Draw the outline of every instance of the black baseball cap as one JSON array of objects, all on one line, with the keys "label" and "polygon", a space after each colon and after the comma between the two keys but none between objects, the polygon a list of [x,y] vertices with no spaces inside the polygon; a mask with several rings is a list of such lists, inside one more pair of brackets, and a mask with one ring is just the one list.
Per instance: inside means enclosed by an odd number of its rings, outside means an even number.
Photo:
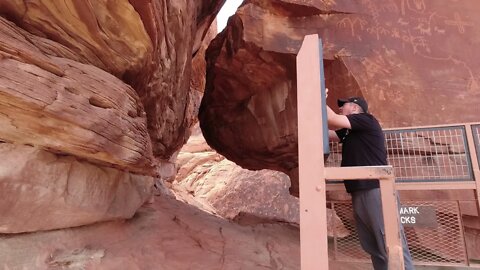
[{"label": "black baseball cap", "polygon": [[341,107],[346,103],[350,102],[358,105],[362,108],[364,112],[368,112],[368,104],[366,101],[366,100],[361,97],[350,97],[352,98],[344,99],[338,99],[337,102],[338,106]]}]

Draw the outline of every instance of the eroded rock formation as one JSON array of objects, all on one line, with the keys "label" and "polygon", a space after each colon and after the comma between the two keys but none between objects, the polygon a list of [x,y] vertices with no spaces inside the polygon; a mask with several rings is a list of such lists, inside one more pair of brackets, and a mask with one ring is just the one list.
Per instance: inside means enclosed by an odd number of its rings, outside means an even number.
[{"label": "eroded rock formation", "polygon": [[[149,197],[154,180],[173,178],[175,173],[174,158],[189,135],[189,128],[193,125],[204,83],[202,58],[208,29],[223,1],[94,0],[53,2],[44,0],[24,1],[0,0],[0,152],[6,157],[0,163],[0,233],[16,233],[72,227],[108,220],[130,218]],[[471,109],[480,101],[476,59],[478,7],[473,1],[449,2],[397,0],[275,1],[251,0],[246,2],[224,32],[214,41],[207,55],[209,62],[206,93],[201,112],[202,127],[211,146],[241,166],[252,169],[272,169],[288,173],[295,191],[298,186],[295,55],[305,34],[317,33],[323,38],[327,85],[331,89],[330,106],[339,96],[362,95],[370,101],[371,109],[387,127],[477,120]],[[2,237],[0,244],[0,262],[4,268],[48,269],[55,268],[153,269],[161,265],[166,269],[214,269],[220,265],[225,269],[299,268],[298,229],[286,224],[266,224],[280,221],[295,224],[298,220],[298,200],[287,194],[288,180],[286,174],[269,171],[247,171],[226,160],[201,143],[193,155],[182,153],[179,158],[182,164],[177,181],[149,206],[145,206],[129,221],[110,222],[70,229]],[[471,257],[478,256],[478,216],[473,192],[447,193],[444,198],[469,199],[460,203]],[[343,193],[330,193],[329,199],[349,200]],[[431,248],[429,240],[423,240],[419,248]],[[200,211],[180,202],[186,202],[204,210]],[[429,196],[440,198],[439,192],[430,192]],[[406,198],[414,198],[419,194],[412,192]],[[329,210],[331,221],[338,219]],[[411,141],[414,147],[422,138]],[[425,162],[438,162],[436,157]],[[450,233],[446,230],[437,237]]]},{"label": "eroded rock formation", "polygon": [[210,25],[225,0],[186,2],[150,0],[147,4],[143,1],[131,0],[132,4],[139,13],[152,41],[153,50],[147,59],[146,66],[137,72],[133,72],[125,78],[138,92],[144,105],[148,120],[148,129],[152,141],[154,155],[163,159],[167,159],[184,145],[189,136],[188,132],[190,127],[196,119],[196,115],[186,115],[189,100],[188,95],[190,83],[192,55],[200,48],[202,40],[207,33]]},{"label": "eroded rock formation", "polygon": [[163,195],[156,198],[155,203],[141,208],[133,219],[123,222],[119,221],[109,222],[69,229],[18,235],[14,237],[0,236],[0,262],[4,269],[35,269],[39,270],[56,269],[102,269],[106,270],[123,269],[246,269],[300,269],[299,230],[284,224],[263,224],[252,226],[242,226],[211,215],[167,196]]},{"label": "eroded rock formation", "polygon": [[[269,170],[251,171],[242,168],[212,150],[206,143],[197,125],[194,129],[191,137],[178,155],[178,175],[171,185],[172,190],[192,195],[194,197],[186,202],[195,204],[206,211],[234,221],[243,224],[271,223],[282,222],[299,226],[299,199],[289,194],[288,190],[290,183],[288,176],[283,173]],[[334,230],[337,236],[342,238],[347,236],[351,233],[344,227],[342,222],[333,210],[327,208],[327,223],[328,235],[334,237]],[[184,195],[181,199],[185,199]]]},{"label": "eroded rock formation", "polygon": [[298,164],[297,147],[296,95],[295,57],[306,34],[317,34],[322,38],[323,44],[326,85],[330,89],[329,104],[334,108],[336,98],[354,95],[363,96],[369,101],[371,112],[377,116],[385,127],[392,127],[478,121],[478,116],[471,110],[480,100],[479,76],[480,70],[475,51],[479,44],[476,28],[480,7],[475,1],[453,2],[395,0],[381,1],[368,0],[356,1],[347,0],[327,1],[260,1],[252,0],[245,2],[229,22],[226,29],[214,40],[208,51],[207,86],[200,112],[200,123],[208,143],[220,153],[243,167],[251,169],[272,169],[289,173],[296,187],[295,170]]},{"label": "eroded rock formation", "polygon": [[15,233],[71,227],[94,223],[100,220],[125,219],[132,217],[136,211],[151,195],[152,177],[134,174],[113,168],[98,166],[80,160],[72,156],[57,155],[37,147],[0,143],[0,155],[5,158],[0,159],[0,196],[2,200],[0,207],[1,219],[0,233]]},{"label": "eroded rock formation", "polygon": [[[208,143],[221,154],[243,167],[250,169],[272,169],[288,173],[292,182],[291,194],[298,195],[298,174],[296,102],[296,80],[295,57],[306,34],[318,34],[323,44],[326,85],[330,90],[328,104],[335,109],[337,97],[364,96],[369,102],[371,112],[377,116],[385,128],[468,122],[479,122],[475,108],[480,99],[478,54],[474,53],[479,44],[477,27],[479,6],[475,1],[450,2],[397,0],[379,1],[370,0],[302,1],[269,1],[247,0],[230,20],[226,28],[212,43],[207,52],[207,85],[199,116],[202,129]],[[448,178],[452,174],[451,167],[467,163],[447,153],[462,153],[454,144],[447,144],[436,153],[429,152],[429,144],[445,144],[437,138],[412,137],[397,141],[417,164],[441,164],[436,167],[415,168],[404,175],[424,173]],[[471,189],[458,192],[446,191],[445,200],[456,197],[460,202],[466,232],[471,236],[478,235],[478,213]],[[407,199],[421,193],[422,200],[439,200],[440,192],[409,192],[403,197]],[[468,253],[476,257],[477,238],[467,239]],[[419,246],[423,249],[431,249],[433,244],[423,238]],[[348,200],[344,193],[330,193],[330,197]],[[439,257],[448,254],[448,250],[439,248]],[[430,153],[427,157],[415,154]],[[443,230],[436,237],[442,237]]]},{"label": "eroded rock formation", "polygon": [[[75,226],[106,220],[131,217],[135,211],[149,196],[153,184],[152,176],[160,178],[168,170],[171,158],[181,147],[189,135],[189,128],[195,121],[199,94],[189,95],[192,57],[199,49],[211,23],[224,1],[206,1],[186,2],[153,0],[149,1],[106,0],[98,1],[18,1],[0,0],[0,140],[6,152],[22,165],[20,170],[9,168],[3,169],[0,178],[2,193],[10,195],[0,207],[2,216],[9,217],[0,221],[2,232],[33,231]],[[11,225],[21,223],[31,214],[35,222],[18,226]],[[61,219],[59,215],[72,212],[79,215]],[[12,208],[10,202],[17,200],[19,204]]]},{"label": "eroded rock formation", "polygon": [[133,89],[108,73],[90,65],[85,65],[68,59],[50,56],[41,52],[32,41],[32,35],[18,28],[1,17],[0,34],[2,38],[2,58],[0,68],[1,100],[1,125],[0,138],[6,141],[38,146],[96,161],[114,164],[125,169],[145,171],[152,163],[151,143],[147,132],[145,115],[138,96]]}]

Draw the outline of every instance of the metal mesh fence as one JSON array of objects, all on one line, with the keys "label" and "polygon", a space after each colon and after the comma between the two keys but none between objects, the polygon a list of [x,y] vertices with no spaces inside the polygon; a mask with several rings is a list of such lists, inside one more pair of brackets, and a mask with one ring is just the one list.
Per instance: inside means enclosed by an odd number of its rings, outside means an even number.
[{"label": "metal mesh fence", "polygon": [[[359,261],[361,262],[370,260],[368,254],[361,248],[359,240],[358,235],[355,228],[355,223],[353,215],[352,206],[350,202],[331,202],[331,209],[333,209],[342,222],[344,227],[351,233],[347,236],[340,239],[334,231],[333,247],[329,250],[334,254],[329,254],[329,257],[333,257],[338,261],[350,261],[354,262]],[[334,228],[338,226],[334,224]]]},{"label": "metal mesh fence", "polygon": [[400,182],[450,181],[473,180],[468,152],[467,151],[465,131],[463,127],[448,127],[444,128],[392,131],[386,131],[385,134],[389,162],[394,168],[396,180]]},{"label": "metal mesh fence", "polygon": [[472,125],[472,132],[473,134],[475,147],[478,159],[479,167],[480,165],[480,125]]},{"label": "metal mesh fence", "polygon": [[[408,202],[403,202],[402,206],[425,206],[434,208],[436,219],[436,226],[432,227],[405,227],[405,233],[411,254],[415,264],[456,265],[468,265],[458,203],[456,201],[414,202],[410,201]],[[330,247],[331,257],[338,261],[369,261],[369,255],[365,252],[361,248],[355,227],[355,222],[353,216],[351,202],[336,201],[329,203],[343,223],[344,227],[348,229],[351,233],[346,237],[342,238],[338,237],[334,237]]]},{"label": "metal mesh fence", "polygon": [[[389,130],[385,131],[385,141],[388,154],[388,163],[393,166],[397,182],[433,182],[456,181],[474,181],[471,165],[471,162],[466,141],[465,131],[463,126],[455,126],[451,127],[425,128],[402,130]],[[340,166],[341,158],[341,144],[335,143],[331,143],[330,148],[330,154],[326,164],[327,167],[335,167]],[[478,127],[476,127],[477,140],[478,138]]]}]

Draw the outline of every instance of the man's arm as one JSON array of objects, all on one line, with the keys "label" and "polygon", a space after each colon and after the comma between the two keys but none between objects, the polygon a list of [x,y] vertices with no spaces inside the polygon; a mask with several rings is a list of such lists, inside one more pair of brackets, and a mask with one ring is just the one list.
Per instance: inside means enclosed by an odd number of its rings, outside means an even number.
[{"label": "man's arm", "polygon": [[337,114],[327,105],[326,108],[327,110],[327,114],[328,126],[333,128],[334,129],[339,129],[344,128],[351,129],[351,125],[350,122],[346,116]]}]

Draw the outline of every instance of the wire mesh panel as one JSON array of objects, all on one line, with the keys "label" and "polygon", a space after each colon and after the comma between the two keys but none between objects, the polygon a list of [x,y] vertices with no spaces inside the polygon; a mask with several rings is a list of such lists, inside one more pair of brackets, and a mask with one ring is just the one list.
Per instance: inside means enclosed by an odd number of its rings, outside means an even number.
[{"label": "wire mesh panel", "polygon": [[[346,237],[334,237],[333,246],[333,256],[329,255],[330,257],[334,258],[338,261],[358,261],[363,262],[369,260],[369,255],[361,248],[357,232],[356,231],[351,202],[331,202],[332,208],[343,223],[343,225],[350,233]],[[334,231],[335,236],[337,235]],[[338,227],[334,225],[333,227]]]},{"label": "wire mesh panel", "polygon": [[454,127],[430,128],[402,130],[393,130],[385,131],[385,136],[388,154],[388,158],[389,164],[393,166],[397,182],[431,182],[454,181],[463,181],[474,180],[472,175],[470,157],[466,143],[465,131],[463,126],[458,126]]},{"label": "wire mesh panel", "polygon": [[[452,127],[424,128],[403,130],[389,130],[385,131],[385,141],[388,154],[388,163],[393,166],[396,179],[397,182],[434,182],[457,181],[474,181],[471,166],[471,162],[466,141],[465,131],[463,126],[454,126]],[[326,167],[333,167],[340,166],[341,160],[341,144],[335,143],[330,144],[331,153],[326,163]],[[476,128],[478,139],[478,125]]]},{"label": "wire mesh panel", "polygon": [[[433,202],[421,201],[409,201],[401,203],[403,207],[415,206],[416,207],[430,207],[434,209],[436,218],[436,225],[432,227],[409,227],[405,225],[405,233],[411,254],[415,264],[457,265],[468,265],[464,239],[462,230],[458,203],[455,201],[437,201]],[[336,237],[334,238],[331,257],[339,261],[369,261],[369,255],[365,252],[361,248],[355,226],[352,210],[352,206],[350,202],[331,202],[332,207],[350,233],[347,237],[342,238]]]},{"label": "wire mesh panel", "polygon": [[478,159],[479,167],[480,165],[480,125],[472,125],[472,132],[473,134],[475,147]]},{"label": "wire mesh panel", "polygon": [[[334,142],[330,142],[329,148],[330,152],[328,157],[329,158],[325,160],[325,167],[340,167],[342,158],[341,155],[342,150],[342,146],[340,143]],[[343,181],[339,181],[327,180],[326,182],[327,184],[332,183],[343,183]]]},{"label": "wire mesh panel", "polygon": [[329,145],[330,151],[330,153],[328,158],[325,162],[325,166],[328,167],[340,167],[342,158],[341,156],[342,146],[340,143],[334,142],[330,142],[330,147]]},{"label": "wire mesh panel", "polygon": [[414,260],[419,263],[430,263],[434,262],[438,264],[467,265],[467,258],[460,214],[459,213],[459,204],[455,201],[438,201],[432,202],[418,201],[416,202],[405,202],[402,206],[429,206],[435,209],[437,225],[433,228],[405,227],[405,232],[411,253]]}]

